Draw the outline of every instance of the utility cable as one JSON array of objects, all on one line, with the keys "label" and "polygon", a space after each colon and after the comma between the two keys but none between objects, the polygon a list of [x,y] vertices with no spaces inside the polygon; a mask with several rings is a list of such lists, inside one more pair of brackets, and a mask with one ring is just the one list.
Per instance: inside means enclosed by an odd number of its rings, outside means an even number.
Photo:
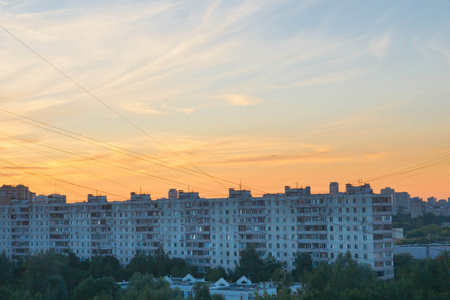
[{"label": "utility cable", "polygon": [[196,166],[174,151],[162,142],[155,138],[132,122],[122,114],[101,100],[83,86],[73,79],[68,75],[41,55],[11,32],[1,25],[0,26],[1,28],[21,44],[37,56],[55,70],[94,99],[100,103],[130,125],[155,142],[157,143],[173,154],[199,171],[208,176],[219,184],[224,188],[227,189],[222,183],[218,181],[207,173]]}]

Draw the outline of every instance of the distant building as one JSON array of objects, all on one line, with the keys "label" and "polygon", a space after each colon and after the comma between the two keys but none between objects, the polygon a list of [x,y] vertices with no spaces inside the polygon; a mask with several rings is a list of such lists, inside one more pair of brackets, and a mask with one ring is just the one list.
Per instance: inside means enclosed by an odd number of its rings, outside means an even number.
[{"label": "distant building", "polygon": [[423,202],[421,198],[417,197],[415,197],[410,199],[410,207],[411,217],[414,218],[418,217],[423,215],[425,211],[425,202]]},{"label": "distant building", "polygon": [[446,251],[450,251],[450,245],[434,244],[426,244],[422,245],[394,245],[394,254],[407,253],[411,254],[413,258],[418,259],[423,259],[430,258],[434,259],[442,253]]},{"label": "distant building", "polygon": [[168,193],[168,198],[171,199],[178,199],[178,191],[175,189],[170,189]]},{"label": "distant building", "polygon": [[36,196],[34,202],[32,203],[39,204],[65,204],[66,202],[66,195],[52,194],[50,195],[42,195]]},{"label": "distant building", "polygon": [[350,184],[346,184],[346,193],[349,194],[373,194],[373,191],[368,183],[366,183],[366,184],[358,186],[354,186]]},{"label": "distant building", "polygon": [[31,193],[28,187],[21,185],[14,186],[8,185],[3,185],[0,189],[0,205],[7,205],[11,204],[11,200],[29,201],[28,202],[34,201],[35,195],[35,193]]},{"label": "distant building", "polygon": [[392,199],[393,207],[393,213],[394,215],[398,213],[406,213],[410,212],[411,207],[410,206],[410,197],[409,193],[405,192],[395,192],[395,190],[389,187],[380,190],[381,195],[382,194],[386,194],[391,195]]},{"label": "distant building", "polygon": [[443,200],[440,200],[439,203],[429,204],[431,203],[426,203],[425,208],[425,213],[430,213],[435,215],[436,216],[449,216],[450,214],[450,209],[449,209],[447,201]]},{"label": "distant building", "polygon": [[437,200],[435,197],[429,197],[427,200],[428,203],[434,205],[432,204],[436,204]]},{"label": "distant building", "polygon": [[331,182],[329,186],[329,193],[333,195],[338,194],[339,192],[339,183],[335,182]]},{"label": "distant building", "polygon": [[395,193],[395,189],[389,188],[391,187],[387,187],[385,188],[380,190],[381,195],[382,194],[386,194],[393,195]]},{"label": "distant building", "polygon": [[402,228],[393,228],[393,238],[394,242],[400,240],[404,238],[404,229]]}]

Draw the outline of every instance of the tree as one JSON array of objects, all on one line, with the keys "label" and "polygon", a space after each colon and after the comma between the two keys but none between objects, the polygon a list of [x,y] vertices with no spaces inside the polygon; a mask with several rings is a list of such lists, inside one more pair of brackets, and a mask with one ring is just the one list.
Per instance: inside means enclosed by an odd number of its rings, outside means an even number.
[{"label": "tree", "polygon": [[263,280],[269,278],[271,274],[265,274],[264,263],[260,256],[256,251],[255,246],[248,246],[240,252],[239,264],[236,266],[233,279],[236,280],[240,277],[244,275],[254,282],[262,281]]},{"label": "tree", "polygon": [[160,247],[155,251],[155,255],[145,255],[142,253],[137,253],[126,267],[125,271],[127,278],[131,277],[134,273],[138,272],[144,274],[148,273],[152,274],[156,277],[171,275],[175,277],[183,277],[189,273],[193,271],[184,259],[180,258],[171,258],[166,254],[165,254],[163,249],[164,248]]},{"label": "tree", "polygon": [[178,289],[174,290],[170,288],[170,284],[162,278],[156,281],[155,280],[152,274],[147,274],[135,273],[130,280],[129,284],[127,288],[118,298],[119,299],[129,300],[138,299],[156,299],[165,300],[163,299],[181,300],[183,299],[182,292]]},{"label": "tree", "polygon": [[225,296],[221,294],[213,294],[211,297],[212,300],[226,300]]},{"label": "tree", "polygon": [[4,250],[0,256],[0,286],[4,284],[5,282],[9,281],[13,278],[14,272],[14,265],[12,261],[7,257]]},{"label": "tree", "polygon": [[305,299],[336,299],[341,297],[344,299],[358,299],[375,298],[380,297],[377,287],[378,281],[376,276],[371,267],[359,264],[353,259],[348,251],[345,255],[339,255],[335,262],[331,264],[325,263],[320,265],[306,277],[303,285]]},{"label": "tree", "polygon": [[89,277],[81,282],[76,288],[73,293],[73,300],[79,300],[92,299],[97,296],[104,295],[112,297],[118,292],[119,288],[115,281],[112,277],[106,277],[98,278],[94,279],[93,277]]},{"label": "tree", "polygon": [[263,266],[265,278],[264,276],[262,280],[266,281],[267,280],[271,279],[273,275],[277,270],[285,268],[285,264],[279,261],[277,261],[275,257],[269,252],[267,256],[263,261]]},{"label": "tree", "polygon": [[78,286],[81,281],[89,277],[88,269],[89,269],[89,261],[82,261],[73,253],[69,253],[68,258],[64,257],[63,262],[64,262],[60,270],[60,274],[65,281],[69,297],[70,299],[72,296],[73,290]]},{"label": "tree", "polygon": [[121,281],[125,279],[124,276],[123,268],[119,261],[118,261],[116,257],[112,256],[100,256],[96,257],[92,257],[89,269],[89,273],[93,278],[112,277],[117,281]]},{"label": "tree", "polygon": [[210,300],[211,298],[209,287],[205,283],[199,282],[198,282],[194,284],[193,289],[194,296],[194,300]]},{"label": "tree", "polygon": [[210,281],[217,281],[221,278],[228,279],[228,276],[225,270],[222,266],[217,266],[219,267],[209,269],[205,276],[205,280]]},{"label": "tree", "polygon": [[303,276],[304,276],[308,273],[310,273],[313,269],[313,264],[312,260],[311,255],[310,253],[302,252],[297,252],[295,258],[294,265],[295,267],[292,273],[294,280],[298,280],[303,281]]},{"label": "tree", "polygon": [[48,252],[46,253],[27,257],[24,264],[25,270],[21,280],[24,287],[29,290],[31,294],[39,293],[42,294],[45,299],[63,299],[67,298],[68,294],[66,283],[61,275],[61,271],[66,261],[66,257],[54,254],[53,252]]},{"label": "tree", "polygon": [[145,255],[141,252],[137,252],[136,254],[125,268],[125,273],[127,278],[129,278],[133,276],[133,274],[139,273],[144,274],[148,273],[148,256]]},{"label": "tree", "polygon": [[230,276],[233,280],[237,280],[244,275],[254,282],[266,281],[270,280],[272,276],[277,269],[281,269],[286,266],[277,260],[269,253],[265,259],[262,259],[259,253],[257,253],[256,248],[250,244],[243,250],[240,253],[239,263],[236,267],[234,272]]}]

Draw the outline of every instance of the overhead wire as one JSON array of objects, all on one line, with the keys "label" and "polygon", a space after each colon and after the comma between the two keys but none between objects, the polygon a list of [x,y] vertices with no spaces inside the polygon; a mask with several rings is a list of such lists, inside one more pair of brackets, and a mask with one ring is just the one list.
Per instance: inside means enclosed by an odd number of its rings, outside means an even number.
[{"label": "overhead wire", "polygon": [[0,24],[0,28],[1,28],[21,44],[59,73],[94,99],[100,103],[130,125],[155,142],[157,143],[176,156],[196,169],[202,173],[208,176],[215,181],[224,188],[227,189],[222,183],[183,157],[163,143],[145,131],[127,118],[122,114],[103,101],[97,97],[83,86],[73,79],[59,68],[53,64],[48,60],[41,55],[27,44],[15,35]]},{"label": "overhead wire", "polygon": [[[38,172],[26,170],[28,169],[24,167],[22,167],[7,160],[0,157],[0,161],[2,161],[15,169],[21,170],[26,173],[50,184],[53,184],[54,182],[47,179],[48,178],[53,178],[51,177],[52,176],[39,174]],[[72,183],[65,182],[65,181],[61,179],[56,179],[59,181],[70,184],[71,185],[79,187],[83,187],[83,186]],[[69,191],[69,192],[82,196],[78,192],[72,191],[66,188],[61,187],[61,188]]]},{"label": "overhead wire", "polygon": [[[17,181],[20,185],[21,183],[21,181],[12,176],[9,175],[2,172],[0,172],[0,175],[10,178],[15,181]],[[35,190],[40,192],[44,194],[45,192],[38,188],[39,187],[32,186],[28,186]]]},{"label": "overhead wire", "polygon": [[[2,115],[11,119],[16,120],[35,127],[67,137],[92,145],[141,160],[180,172],[193,176],[204,179],[210,178],[211,176],[206,177],[198,175],[202,174],[201,172],[168,162],[146,154],[140,153],[136,151],[105,142],[99,140],[85,135],[80,134],[43,122],[24,116],[5,110],[0,108],[0,111],[13,115],[20,118],[13,117],[3,114]],[[236,185],[238,184],[236,183],[219,177],[213,176],[216,180],[220,180],[226,182]],[[35,122],[41,125],[34,124],[29,121]],[[53,129],[59,130],[64,132],[59,132]],[[46,128],[45,126],[53,128],[54,129]]]},{"label": "overhead wire", "polygon": [[[0,135],[34,144],[47,148],[76,156],[80,157],[87,160],[96,161],[102,164],[126,170],[130,172],[139,174],[143,175],[160,180],[177,184],[184,185],[185,183],[170,179],[160,176],[141,171],[133,169],[113,163],[86,156],[52,146],[47,145],[15,136],[13,136],[0,132]],[[198,190],[202,190],[208,192],[212,194],[217,194],[217,192],[203,188],[195,186],[191,186]]]},{"label": "overhead wire", "polygon": [[51,156],[42,152],[23,145],[23,144],[16,143],[10,140],[0,137],[0,139],[1,139],[14,144],[20,147],[24,148],[41,155],[57,162],[61,164],[63,164],[80,171],[84,173],[88,174],[103,180],[125,188],[130,189],[132,190],[133,188],[129,186],[126,186],[123,184],[109,179],[86,170],[73,165],[65,161],[57,159],[53,156]]},{"label": "overhead wire", "polygon": [[[198,172],[198,171],[175,165],[157,158],[115,145],[101,141],[85,135],[80,134],[43,122],[8,111],[0,108],[0,111],[17,117],[13,117],[3,114],[3,115],[7,117],[30,125],[39,128],[61,135],[112,151],[161,166],[188,174],[194,176],[205,179],[204,177],[189,173],[190,172]],[[425,168],[430,167],[430,164],[436,160],[444,158],[450,155],[446,154],[441,157],[421,163],[416,167],[409,170],[394,172],[390,174],[374,178],[367,181],[375,181],[383,179],[390,176],[397,176],[403,174],[410,173]],[[267,193],[264,191],[244,184],[243,188],[249,188],[254,191],[258,191],[262,193]],[[214,177],[218,180],[236,185],[237,183],[218,177]],[[44,127],[47,126],[64,132],[59,132],[55,130]],[[171,164],[174,168],[164,165],[165,164]],[[35,122],[42,125],[34,124],[28,121]],[[183,170],[178,170],[177,167],[185,169]],[[157,163],[151,160],[157,160]],[[129,152],[134,154],[127,153]]]}]

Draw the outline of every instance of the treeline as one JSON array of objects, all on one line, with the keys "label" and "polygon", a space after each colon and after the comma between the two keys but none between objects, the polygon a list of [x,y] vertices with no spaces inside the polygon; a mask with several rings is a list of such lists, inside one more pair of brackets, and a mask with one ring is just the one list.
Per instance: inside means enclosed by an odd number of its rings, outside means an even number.
[{"label": "treeline", "polygon": [[441,243],[446,243],[450,238],[450,228],[444,226],[444,223],[450,222],[450,216],[436,216],[433,214],[427,214],[412,219],[410,214],[401,213],[393,216],[393,228],[403,228],[404,238],[401,240],[396,242],[397,245],[416,244],[429,244],[434,242]]},{"label": "treeline", "polygon": [[[170,274],[174,276],[184,276],[189,273],[196,275],[196,270],[188,265],[184,259],[171,258],[160,248],[154,256],[136,255],[127,266],[123,267],[114,256],[105,256],[95,257],[90,260],[80,260],[75,254],[71,253],[67,256],[56,254],[52,252],[27,256],[22,261],[16,262],[11,261],[3,252],[0,256],[0,299],[111,299],[135,299],[141,295],[153,295],[149,298],[138,298],[141,299],[158,299],[155,295],[159,293],[165,296],[160,299],[170,299],[165,297],[170,294],[173,299],[177,298],[173,290],[169,288],[168,283],[163,281],[155,282],[154,278],[158,278]],[[130,287],[127,292],[121,291],[116,282],[131,281]],[[148,289],[143,289],[139,293],[133,292],[133,286],[141,288],[145,282]],[[150,276],[144,276],[140,274],[147,274]]]},{"label": "treeline", "polygon": [[393,228],[404,228],[404,232],[405,234],[411,231],[425,226],[432,225],[442,226],[446,223],[450,222],[450,216],[436,216],[432,213],[424,214],[423,216],[419,216],[414,218],[412,218],[410,213],[400,213],[393,216]]},{"label": "treeline", "polygon": [[[254,298],[259,300],[276,299],[430,299],[447,299],[450,294],[450,256],[447,251],[436,259],[414,260],[408,253],[394,256],[395,280],[379,281],[370,266],[359,264],[348,254],[340,257],[332,264],[325,263],[313,268],[311,257],[306,254],[298,254],[295,260],[295,269],[291,272],[285,271],[284,265],[271,256],[263,259],[252,247],[241,251],[240,261],[233,272],[227,272],[222,267],[211,269],[205,274],[199,274],[182,259],[170,258],[161,250],[152,256],[137,254],[124,269],[114,257],[108,256],[94,258],[90,261],[82,261],[74,255],[64,256],[50,252],[26,257],[22,262],[12,262],[4,254],[0,255],[0,299],[84,299],[106,300],[113,299],[167,299],[176,300],[183,299],[181,291],[171,289],[167,281],[161,280],[162,276],[183,277],[189,273],[197,277],[204,276],[207,281],[216,281],[222,277],[233,282],[244,275],[254,282],[272,280],[277,286],[277,296],[273,297],[266,294],[261,296],[255,294]],[[224,299],[218,295],[211,295],[207,285],[198,284],[194,288],[194,300]],[[295,282],[301,282],[303,289],[294,291],[289,288]],[[128,289],[121,289],[115,282],[129,281]]]}]

